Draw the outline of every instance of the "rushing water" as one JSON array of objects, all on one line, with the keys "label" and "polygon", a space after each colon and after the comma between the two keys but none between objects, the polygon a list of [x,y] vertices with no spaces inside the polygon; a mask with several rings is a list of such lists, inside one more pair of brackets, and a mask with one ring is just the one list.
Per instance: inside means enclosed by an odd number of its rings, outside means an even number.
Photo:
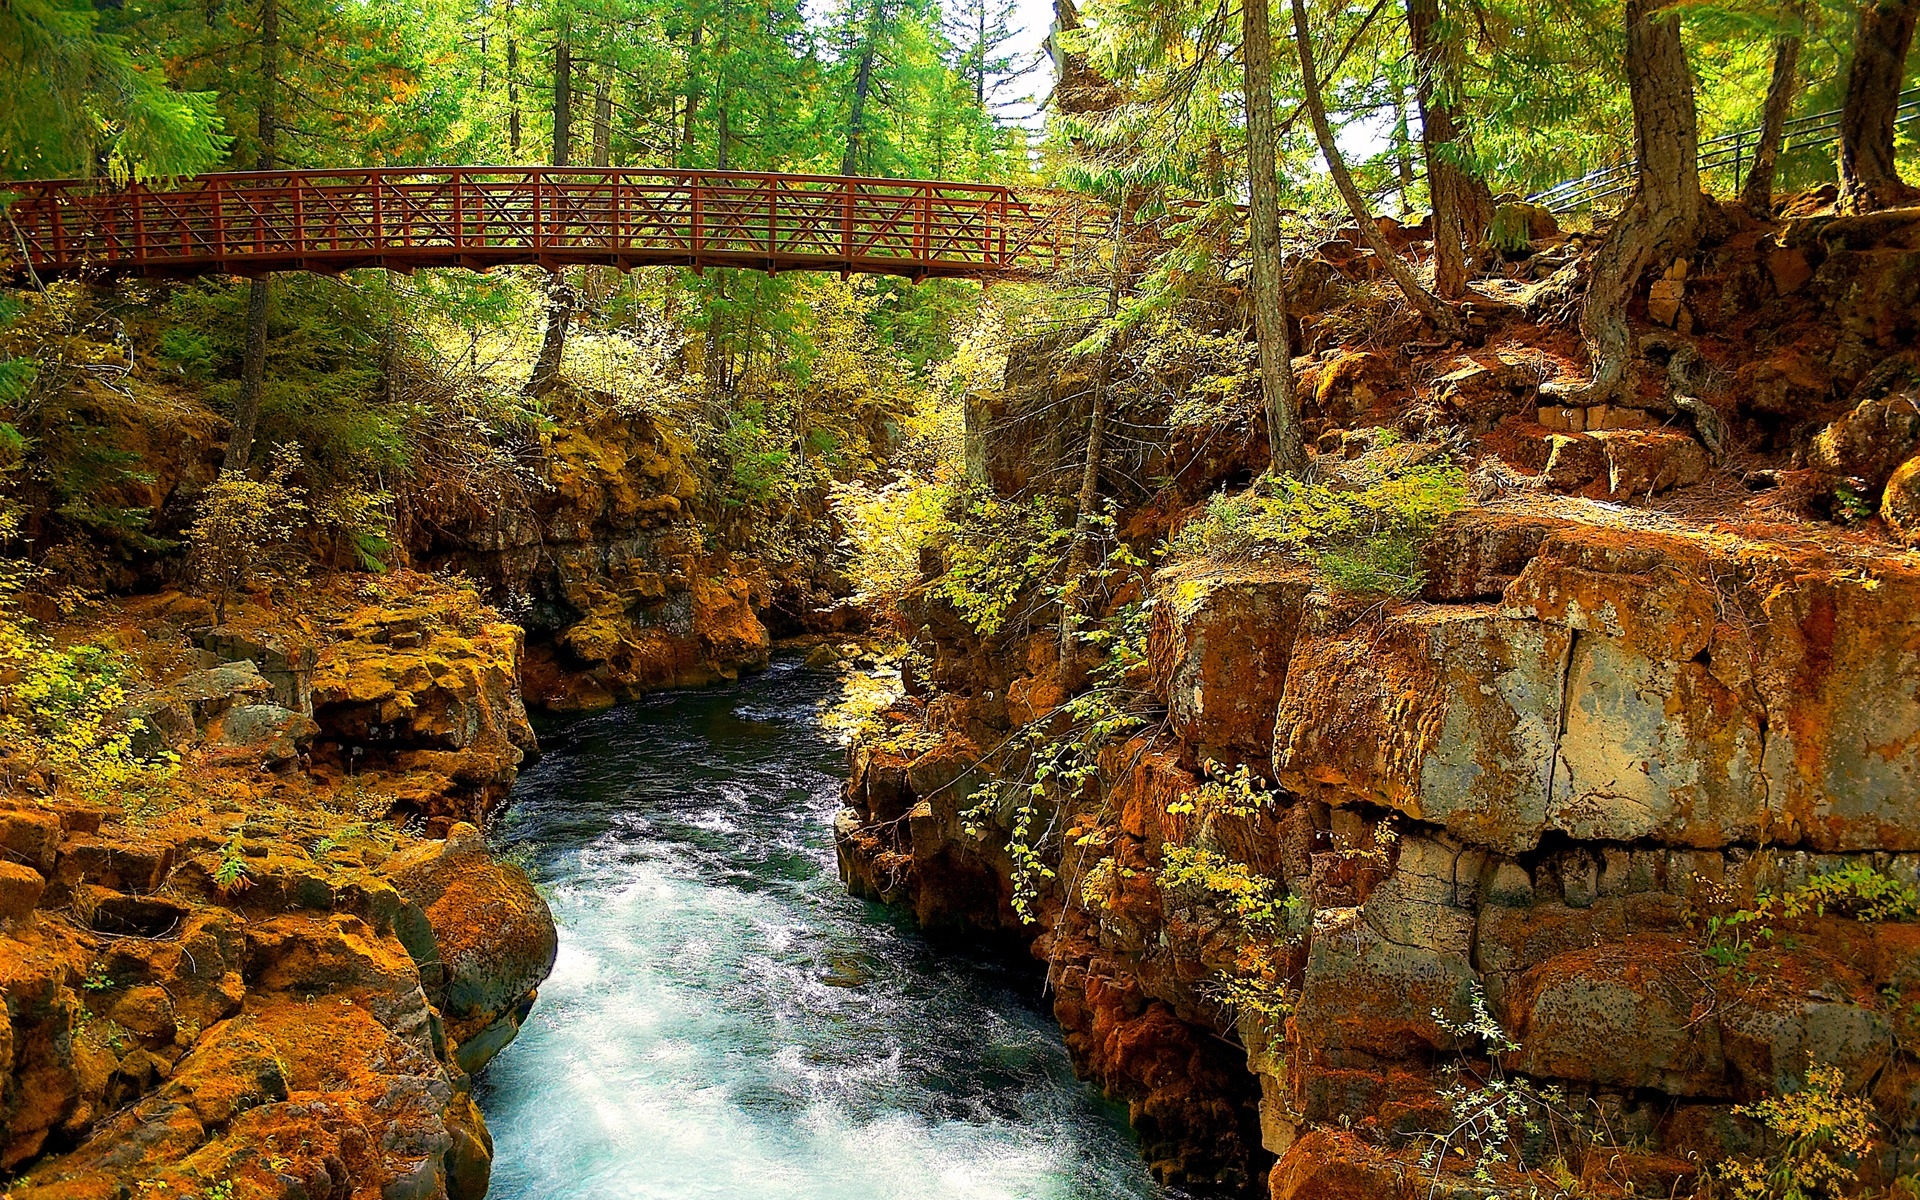
[{"label": "rushing water", "polygon": [[926,941],[895,914],[846,896],[834,872],[831,828],[843,756],[813,724],[826,677],[786,663],[735,687],[662,696],[575,723],[550,738],[549,753],[523,775],[500,836],[527,848],[561,930],[559,960],[521,1037],[488,1068],[479,1095],[497,1145],[493,1191],[500,1200],[617,1200],[692,1197],[815,1200],[1069,1200],[1156,1196],[1121,1117],[1074,1078],[1055,1028],[1038,1007],[1034,978]]}]

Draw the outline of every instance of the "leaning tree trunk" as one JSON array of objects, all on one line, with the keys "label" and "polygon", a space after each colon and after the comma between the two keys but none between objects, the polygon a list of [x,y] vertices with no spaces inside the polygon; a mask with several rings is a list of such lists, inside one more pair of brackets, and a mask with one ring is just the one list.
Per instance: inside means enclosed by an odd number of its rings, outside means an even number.
[{"label": "leaning tree trunk", "polygon": [[1900,87],[1920,12],[1920,0],[1869,0],[1861,8],[1840,122],[1838,166],[1841,211],[1862,212],[1911,203],[1920,196],[1920,190],[1901,181],[1895,165],[1895,125]]},{"label": "leaning tree trunk", "polygon": [[[270,300],[270,276],[263,275],[250,281],[247,336],[243,354],[241,384],[233,425],[223,459],[223,471],[245,471],[249,466],[263,398]],[[279,125],[277,118],[277,95],[279,51],[279,0],[262,0],[260,35],[260,97],[258,111],[258,170],[273,170]]]},{"label": "leaning tree trunk", "polygon": [[1795,0],[1784,14],[1794,25],[1775,37],[1773,67],[1765,102],[1762,127],[1751,168],[1741,192],[1741,203],[1753,215],[1763,218],[1772,216],[1772,196],[1778,154],[1782,148],[1786,120],[1792,105],[1797,85],[1798,63],[1804,30],[1804,0]]},{"label": "leaning tree trunk", "polygon": [[1323,158],[1364,242],[1387,271],[1409,303],[1442,332],[1450,334],[1459,330],[1458,316],[1417,281],[1408,266],[1389,245],[1352,178],[1339,151],[1328,120],[1314,62],[1312,42],[1304,0],[1291,0],[1293,31],[1302,73],[1302,92]]},{"label": "leaning tree trunk", "polygon": [[1272,44],[1268,0],[1242,0],[1242,40],[1249,175],[1249,225],[1252,284],[1251,294],[1262,395],[1268,428],[1271,469],[1277,476],[1298,476],[1306,470],[1306,458],[1293,404],[1294,381],[1284,299],[1279,226],[1275,112],[1272,91]]},{"label": "leaning tree trunk", "polygon": [[1113,369],[1125,332],[1111,327],[1118,317],[1126,267],[1127,229],[1130,197],[1124,188],[1111,219],[1111,260],[1105,318],[1109,325],[1109,338],[1100,351],[1096,368],[1088,430],[1088,446],[1076,499],[1075,530],[1065,575],[1067,590],[1062,606],[1060,657],[1063,664],[1078,664],[1078,633],[1092,615],[1091,596],[1083,589],[1084,577],[1092,563],[1092,549],[1099,512],[1099,482],[1104,463],[1106,431],[1111,403]]},{"label": "leaning tree trunk", "polygon": [[1440,20],[1439,0],[1406,0],[1406,17],[1417,70],[1415,95],[1420,116],[1423,156],[1426,164],[1431,208],[1431,231],[1434,249],[1436,290],[1443,299],[1458,300],[1464,297],[1469,273],[1465,249],[1479,234],[1469,214],[1478,208],[1475,183],[1459,163],[1464,148],[1453,109],[1455,73],[1445,40],[1437,28]]},{"label": "leaning tree trunk", "polygon": [[569,28],[563,20],[556,33],[553,95],[551,163],[556,166],[570,165],[572,135],[572,60]]},{"label": "leaning tree trunk", "polygon": [[1626,310],[1648,268],[1691,253],[1699,238],[1703,198],[1699,189],[1697,123],[1693,79],[1682,40],[1677,0],[1626,0],[1627,72],[1634,115],[1637,170],[1632,197],[1597,252],[1580,323],[1593,365],[1590,383],[1560,390],[1591,403],[1610,398],[1624,388],[1634,347]]}]

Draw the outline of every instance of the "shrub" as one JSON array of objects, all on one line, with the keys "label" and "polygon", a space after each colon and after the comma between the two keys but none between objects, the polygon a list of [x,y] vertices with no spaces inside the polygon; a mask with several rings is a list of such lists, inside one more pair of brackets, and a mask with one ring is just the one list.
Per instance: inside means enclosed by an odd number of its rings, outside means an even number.
[{"label": "shrub", "polygon": [[[1167,545],[1170,558],[1258,559],[1275,558],[1300,562],[1318,569],[1330,585],[1343,592],[1413,595],[1424,581],[1418,566],[1419,552],[1439,521],[1466,502],[1465,473],[1452,463],[1426,463],[1385,469],[1360,488],[1341,488],[1291,479],[1267,481],[1243,494],[1215,496],[1201,517],[1188,523]],[[1275,494],[1260,495],[1260,487],[1272,488]]]},{"label": "shrub", "polygon": [[1733,1200],[1811,1200],[1848,1194],[1857,1181],[1855,1165],[1872,1144],[1874,1111],[1870,1100],[1847,1093],[1844,1075],[1837,1067],[1813,1065],[1811,1059],[1803,1088],[1734,1111],[1761,1120],[1778,1145],[1776,1152],[1764,1161],[1740,1156],[1718,1165],[1712,1177]]},{"label": "shrub", "polygon": [[[18,610],[15,599],[28,574],[23,566],[11,560],[0,560],[0,756],[17,770],[39,773],[51,791],[68,790],[90,800],[135,796],[170,773],[178,761],[170,753],[144,758],[134,751],[134,738],[144,729],[139,721],[120,718],[126,701],[124,658],[106,647],[87,644],[59,647]],[[0,512],[0,535],[10,532],[13,516]]]},{"label": "shrub", "polygon": [[944,572],[934,584],[934,593],[948,602],[983,638],[998,634],[1006,625],[1019,598],[1057,573],[1072,538],[1072,527],[1057,504],[1046,499],[1008,500],[989,493],[959,493],[951,506]]},{"label": "shrub", "polygon": [[224,623],[229,602],[252,577],[263,576],[284,578],[292,574],[290,542],[305,512],[302,490],[290,483],[298,454],[282,450],[264,480],[254,480],[239,472],[225,472],[206,490],[189,533],[191,570],[214,606],[216,623]]}]

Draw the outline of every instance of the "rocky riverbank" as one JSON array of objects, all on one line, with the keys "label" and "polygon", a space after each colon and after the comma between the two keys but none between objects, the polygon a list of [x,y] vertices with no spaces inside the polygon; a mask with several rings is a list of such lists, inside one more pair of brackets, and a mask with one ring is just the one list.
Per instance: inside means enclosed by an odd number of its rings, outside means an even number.
[{"label": "rocky riverbank", "polygon": [[[1319,479],[1353,492],[1413,461],[1459,461],[1470,497],[1423,546],[1424,584],[1408,597],[1351,594],[1284,558],[1190,555],[1111,594],[1108,620],[1144,599],[1152,618],[1136,660],[1102,683],[1049,627],[981,633],[941,596],[939,561],[910,603],[908,693],[857,751],[839,833],[842,871],[857,892],[911,906],[923,922],[1024,937],[1047,966],[1060,1022],[1079,1064],[1128,1108],[1158,1175],[1234,1195],[1304,1198],[1522,1194],[1689,1195],[1716,1163],[1777,1161],[1788,1143],[1753,1104],[1812,1086],[1870,1099],[1877,1130],[1848,1171],[1868,1190],[1910,1175],[1918,1153],[1920,812],[1920,568],[1904,485],[1920,448],[1914,314],[1920,210],[1848,222],[1821,217],[1763,228],[1737,215],[1637,308],[1643,391],[1621,408],[1567,410],[1539,391],[1571,351],[1564,325],[1524,317],[1577,277],[1581,239],[1554,234],[1485,291],[1471,344],[1397,352],[1353,337],[1367,264],[1327,250],[1294,279],[1303,386]],[[1117,525],[1141,561],[1214,485],[1258,470],[1230,427],[1168,433],[1169,454],[1111,474],[1172,481],[1121,511]],[[972,452],[1003,496],[1022,496],[1051,460],[1038,415],[1063,402],[1041,346],[980,407]],[[1103,689],[1139,703],[1102,743],[1068,701]],[[1100,746],[1084,786],[1028,788],[1073,764],[1074,743]]]},{"label": "rocky riverbank", "polygon": [[521,635],[459,586],[401,572],[316,586],[296,614],[249,603],[216,628],[205,603],[175,592],[107,606],[60,632],[123,652],[136,736],[178,755],[179,768],[156,784],[96,801],[33,799],[31,785],[0,800],[0,1069],[0,1171],[18,1172],[6,1193],[15,1200],[123,1196],[442,1197],[477,1200],[486,1190],[492,1143],[470,1096],[471,1076],[514,1037],[555,957],[555,930],[545,904],[520,868],[490,857],[475,826],[506,793],[534,740],[519,693]]}]

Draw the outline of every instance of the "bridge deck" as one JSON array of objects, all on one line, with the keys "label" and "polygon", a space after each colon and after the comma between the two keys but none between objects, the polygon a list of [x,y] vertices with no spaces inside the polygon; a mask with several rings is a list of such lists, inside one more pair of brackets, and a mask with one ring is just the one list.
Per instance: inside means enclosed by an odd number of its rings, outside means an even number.
[{"label": "bridge deck", "polygon": [[0,182],[0,190],[19,194],[9,211],[33,267],[43,279],[92,273],[167,277],[215,273],[254,275],[286,270],[335,272],[358,267],[487,269],[505,264],[722,267],[979,278],[1050,269],[1084,248],[1087,217],[1074,203],[1026,202],[997,185],[804,175],[557,168],[457,167],[231,173],[200,176],[166,185],[114,188],[97,181]]}]

